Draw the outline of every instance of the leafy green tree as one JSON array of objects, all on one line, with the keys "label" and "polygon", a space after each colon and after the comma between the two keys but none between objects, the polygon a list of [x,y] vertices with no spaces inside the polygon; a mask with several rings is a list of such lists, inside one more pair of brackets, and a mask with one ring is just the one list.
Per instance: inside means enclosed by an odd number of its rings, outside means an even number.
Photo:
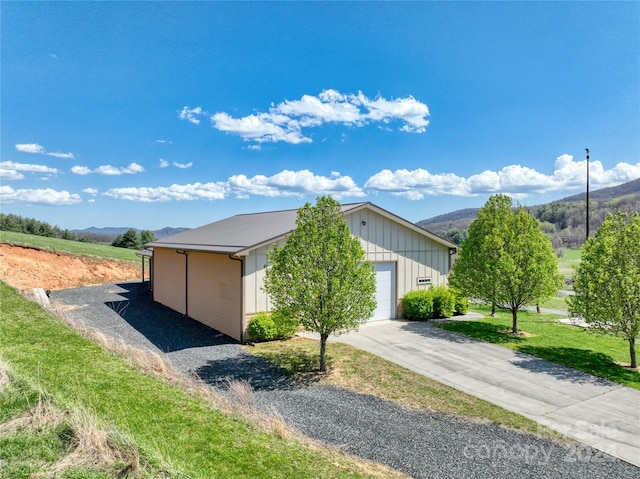
[{"label": "leafy green tree", "polygon": [[575,296],[569,299],[569,310],[573,316],[582,317],[594,330],[623,337],[629,342],[631,368],[637,367],[635,343],[640,333],[640,214],[636,212],[609,215],[594,236],[590,237],[582,248],[581,261],[575,270],[573,280]]},{"label": "leafy green tree", "polygon": [[459,256],[453,266],[449,281],[451,285],[466,295],[511,311],[512,315],[512,332],[517,334],[517,313],[525,305],[538,303],[555,294],[561,283],[557,262],[550,240],[541,230],[539,222],[523,207],[519,205],[515,209],[511,198],[505,195],[495,195],[490,197],[487,203],[479,210],[477,219],[470,225],[467,238],[462,245]]},{"label": "leafy green tree", "polygon": [[133,249],[141,249],[141,242],[140,237],[135,229],[131,228],[122,234],[117,236],[112,243],[112,246]]},{"label": "leafy green tree", "polygon": [[376,307],[375,294],[375,271],[373,265],[364,261],[365,253],[358,239],[352,236],[341,212],[340,204],[329,196],[318,197],[315,207],[308,203],[298,210],[297,227],[288,237],[284,246],[271,248],[268,252],[269,265],[266,271],[264,287],[276,309],[286,311],[296,317],[304,328],[320,335],[320,371],[326,371],[326,342],[330,334],[344,332],[355,329],[371,317]]},{"label": "leafy green tree", "polygon": [[140,241],[141,245],[143,245],[157,240],[153,232],[149,230],[143,230],[140,234]]}]

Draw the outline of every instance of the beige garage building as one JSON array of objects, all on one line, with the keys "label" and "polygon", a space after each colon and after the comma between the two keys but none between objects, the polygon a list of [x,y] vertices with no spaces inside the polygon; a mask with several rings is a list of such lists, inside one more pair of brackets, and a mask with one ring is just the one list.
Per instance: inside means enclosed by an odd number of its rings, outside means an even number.
[{"label": "beige garage building", "polygon": [[[271,212],[238,215],[144,245],[153,251],[151,263],[151,282],[154,300],[207,325],[243,343],[250,318],[261,311],[270,311],[270,301],[263,289],[267,251],[275,244],[283,245],[288,234],[295,228],[297,209]],[[408,291],[446,283],[456,249],[455,245],[371,203],[342,204],[345,219],[353,235],[360,239],[367,258],[376,268],[377,308],[371,320],[398,318],[399,299]]]}]

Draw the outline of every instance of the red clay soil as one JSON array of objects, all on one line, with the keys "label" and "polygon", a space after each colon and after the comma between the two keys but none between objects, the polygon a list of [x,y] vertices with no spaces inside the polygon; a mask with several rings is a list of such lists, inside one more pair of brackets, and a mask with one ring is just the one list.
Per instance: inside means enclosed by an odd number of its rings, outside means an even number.
[{"label": "red clay soil", "polygon": [[52,290],[71,288],[81,286],[139,279],[141,275],[141,264],[83,256],[76,256],[61,254],[30,248],[0,244],[0,279],[15,288],[25,290],[36,288],[41,288]]}]

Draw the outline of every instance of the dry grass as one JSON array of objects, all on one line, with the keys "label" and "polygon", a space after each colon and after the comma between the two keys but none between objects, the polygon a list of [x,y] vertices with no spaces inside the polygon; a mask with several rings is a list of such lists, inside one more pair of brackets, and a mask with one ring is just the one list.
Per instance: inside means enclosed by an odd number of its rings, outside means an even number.
[{"label": "dry grass", "polygon": [[4,435],[14,433],[22,429],[31,429],[36,431],[40,431],[46,427],[56,427],[65,422],[65,414],[61,412],[53,406],[50,400],[41,396],[35,406],[23,414],[4,423],[0,424],[0,434]]},{"label": "dry grass", "polygon": [[64,471],[70,469],[85,469],[114,470],[117,477],[125,477],[139,470],[141,466],[139,452],[132,442],[123,436],[115,437],[114,433],[99,427],[97,420],[86,411],[77,409],[70,412],[67,419],[71,432],[68,441],[70,452],[55,463],[40,477],[48,479],[56,478]]},{"label": "dry grass", "polygon": [[97,344],[102,348],[130,361],[146,374],[159,378],[205,399],[215,408],[229,414],[242,418],[263,432],[271,432],[284,441],[294,437],[300,440],[304,440],[302,435],[288,426],[277,412],[263,413],[257,409],[253,390],[247,381],[230,381],[225,385],[230,393],[229,398],[216,391],[199,378],[196,373],[192,372],[190,377],[183,374],[167,361],[157,352],[133,347],[122,340],[113,338],[96,329],[89,328],[70,319],[66,309],[57,305],[53,305],[47,310],[87,338]]},{"label": "dry grass", "polygon": [[[57,436],[62,431],[61,437],[64,443],[65,454],[53,464],[46,465],[46,471],[34,474],[33,478],[51,479],[62,476],[66,470],[102,470],[116,477],[125,477],[140,469],[140,454],[132,442],[123,436],[110,431],[114,430],[100,427],[96,418],[86,411],[78,408],[70,411],[63,411],[53,405],[52,400],[41,393],[35,405],[25,412],[12,419],[0,424],[0,437],[29,434],[36,436],[52,435]],[[6,366],[0,363],[0,370],[7,386],[12,381]]]},{"label": "dry grass", "polygon": [[0,391],[6,385],[10,382],[10,378],[8,374],[8,369],[4,363],[4,362],[0,361]]}]

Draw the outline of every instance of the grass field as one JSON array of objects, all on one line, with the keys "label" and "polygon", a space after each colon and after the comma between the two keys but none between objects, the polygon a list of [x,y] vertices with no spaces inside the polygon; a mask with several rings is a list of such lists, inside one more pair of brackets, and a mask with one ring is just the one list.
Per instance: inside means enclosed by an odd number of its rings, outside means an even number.
[{"label": "grass field", "polygon": [[507,311],[498,311],[496,318],[489,317],[491,307],[475,306],[471,309],[486,315],[484,319],[471,321],[457,321],[439,324],[441,328],[469,336],[548,360],[640,390],[640,372],[632,370],[622,364],[629,364],[629,346],[627,341],[621,338],[593,333],[586,328],[568,325],[557,322],[558,315],[538,314],[531,311],[522,311],[518,313],[518,329],[528,335],[522,336],[515,336],[505,333],[511,329],[511,313]]},{"label": "grass field", "polygon": [[124,261],[134,261],[138,262],[141,260],[135,254],[134,250],[91,243],[86,243],[75,241],[4,231],[0,231],[0,242],[23,246],[28,246],[58,253],[65,253],[75,255],[87,255]]},{"label": "grass field", "polygon": [[[211,478],[215,477],[234,478],[318,478],[387,477],[393,473],[322,448],[311,448],[292,436],[281,435],[274,431],[263,431],[241,415],[223,413],[204,397],[140,372],[137,366],[117,355],[107,352],[68,327],[34,303],[27,300],[5,284],[0,282],[0,300],[2,304],[2,320],[0,324],[0,361],[7,364],[16,381],[28,385],[27,391],[36,391],[50,399],[54,407],[64,411],[85,408],[102,424],[118,435],[129,438],[146,461],[177,472],[168,477]],[[25,443],[36,439],[11,440],[0,429],[0,438],[11,450],[2,448],[4,457],[0,463],[0,477],[30,477],[34,469],[44,470],[57,460],[57,452],[38,452],[35,459],[17,468],[16,461],[25,461]],[[5,401],[1,402],[0,418],[5,421],[18,415],[27,406]],[[85,470],[68,478],[116,477],[105,475],[93,477]],[[41,457],[47,458],[44,465]]]},{"label": "grass field", "polygon": [[570,249],[568,248],[564,250],[564,255],[558,259],[558,265],[560,274],[566,279],[570,279],[573,275],[573,267],[580,263],[581,255],[581,249]]}]

